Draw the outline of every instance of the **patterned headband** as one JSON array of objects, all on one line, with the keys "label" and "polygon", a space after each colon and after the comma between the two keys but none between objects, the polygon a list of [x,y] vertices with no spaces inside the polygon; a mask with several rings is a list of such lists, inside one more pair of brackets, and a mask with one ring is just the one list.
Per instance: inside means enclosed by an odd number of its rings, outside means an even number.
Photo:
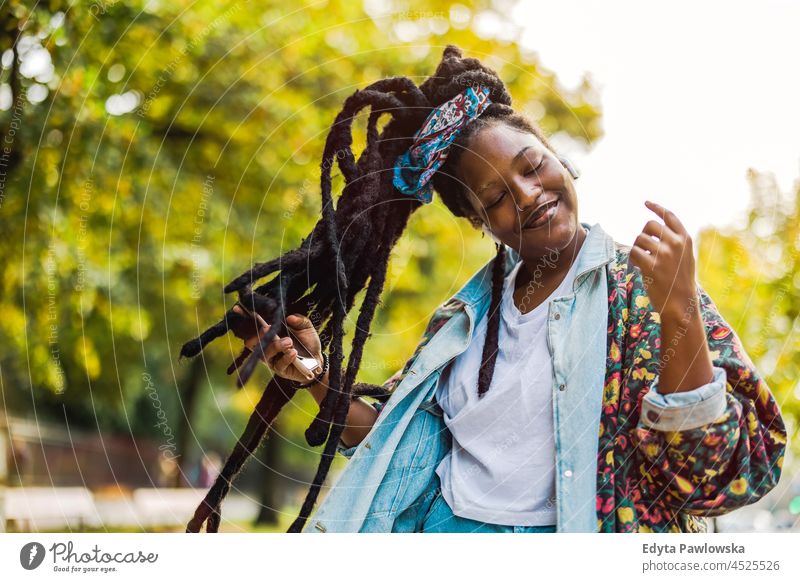
[{"label": "patterned headband", "polygon": [[467,124],[479,116],[491,102],[489,96],[491,89],[480,84],[477,90],[471,86],[451,99],[434,109],[427,118],[422,127],[415,133],[413,144],[405,153],[398,157],[394,165],[393,184],[401,193],[413,196],[425,203],[432,202],[432,187],[429,181],[446,160],[449,146]]}]

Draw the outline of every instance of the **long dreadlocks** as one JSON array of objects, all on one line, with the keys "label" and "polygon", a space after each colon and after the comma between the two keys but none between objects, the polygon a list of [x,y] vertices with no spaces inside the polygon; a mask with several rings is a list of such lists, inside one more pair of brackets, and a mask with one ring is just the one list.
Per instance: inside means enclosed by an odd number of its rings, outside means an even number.
[{"label": "long dreadlocks", "polygon": [[[305,313],[319,330],[322,349],[329,351],[329,389],[304,437],[311,447],[325,443],[321,460],[300,512],[288,531],[301,532],[312,510],[336,452],[352,398],[367,395],[385,402],[391,395],[380,387],[355,383],[366,339],[384,286],[391,251],[404,230],[412,213],[422,204],[418,199],[395,192],[391,170],[397,157],[412,145],[414,135],[433,108],[447,101],[470,84],[490,87],[492,102],[480,116],[465,127],[451,146],[447,160],[433,179],[433,186],[454,216],[469,217],[472,213],[463,185],[456,176],[460,154],[479,131],[492,123],[502,123],[537,136],[548,149],[553,149],[539,129],[511,108],[511,97],[496,73],[473,58],[463,58],[460,48],[448,44],[434,75],[417,87],[408,77],[393,77],[378,81],[348,96],[327,137],[321,164],[322,217],[299,247],[269,261],[257,264],[224,287],[225,293],[238,293],[238,301],[251,313],[258,313],[271,327],[252,351],[246,347],[227,370],[238,373],[238,387],[247,382],[264,350],[277,335],[285,335],[285,314]],[[273,375],[244,430],[217,479],[187,525],[186,532],[199,532],[205,522],[207,532],[218,532],[221,516],[221,504],[237,474],[262,441],[274,418],[298,390],[297,384]],[[492,292],[488,327],[477,389],[482,396],[490,385],[497,354],[500,300],[504,275],[505,247],[498,243],[492,271]],[[230,309],[221,320],[182,347],[181,357],[196,357],[209,342],[232,330],[239,338],[254,334],[258,327],[250,314],[241,315]],[[366,287],[346,368],[342,374],[344,321],[363,287]],[[366,107],[371,108],[367,126],[367,145],[357,161],[352,151],[352,121]],[[346,183],[335,208],[331,192],[331,168],[336,160]],[[379,134],[376,124],[384,113],[393,117]],[[253,289],[255,282],[272,275],[270,280]]]}]

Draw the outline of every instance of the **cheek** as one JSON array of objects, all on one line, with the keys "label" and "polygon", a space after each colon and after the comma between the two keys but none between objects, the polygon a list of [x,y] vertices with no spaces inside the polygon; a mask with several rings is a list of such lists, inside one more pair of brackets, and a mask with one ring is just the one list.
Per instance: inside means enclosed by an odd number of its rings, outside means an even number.
[{"label": "cheek", "polygon": [[573,213],[577,212],[578,205],[578,201],[577,194],[573,191],[568,188],[563,190],[562,197],[562,204],[568,212]]},{"label": "cheek", "polygon": [[518,215],[504,214],[497,215],[489,214],[490,221],[488,223],[493,231],[499,234],[509,233],[513,233],[518,226],[521,219]]}]

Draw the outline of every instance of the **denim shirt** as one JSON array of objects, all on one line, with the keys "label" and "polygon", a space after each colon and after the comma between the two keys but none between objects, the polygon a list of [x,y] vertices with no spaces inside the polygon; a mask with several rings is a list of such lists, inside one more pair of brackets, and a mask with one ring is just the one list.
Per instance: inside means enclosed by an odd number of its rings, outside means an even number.
[{"label": "denim shirt", "polygon": [[[479,320],[486,314],[491,300],[491,259],[444,305],[458,299],[461,305],[404,367],[405,372],[386,404],[374,403],[380,413],[372,429],[359,445],[347,448],[340,442],[337,450],[350,460],[305,526],[303,532],[368,532],[415,531],[421,517],[413,512],[437,466],[453,443],[434,397],[439,378],[446,365],[467,348]],[[580,223],[589,230],[580,252],[572,293],[552,299],[549,305],[547,340],[553,362],[553,413],[556,453],[557,532],[598,532],[596,507],[598,438],[607,358],[608,286],[605,268],[614,258],[616,242],[597,224]],[[719,417],[725,410],[725,371],[715,365],[713,381],[691,391],[659,395],[656,382],[642,400],[641,426],[663,430],[683,430],[699,427]],[[505,275],[521,258],[512,248],[506,247]]]}]

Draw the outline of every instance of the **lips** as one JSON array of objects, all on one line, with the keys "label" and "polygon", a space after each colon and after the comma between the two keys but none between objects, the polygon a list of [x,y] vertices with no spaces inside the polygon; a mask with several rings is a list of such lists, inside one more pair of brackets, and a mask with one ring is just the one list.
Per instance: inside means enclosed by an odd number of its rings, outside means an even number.
[{"label": "lips", "polygon": [[545,213],[559,202],[560,196],[553,199],[538,206],[528,217],[522,225],[522,230],[528,227]]}]

